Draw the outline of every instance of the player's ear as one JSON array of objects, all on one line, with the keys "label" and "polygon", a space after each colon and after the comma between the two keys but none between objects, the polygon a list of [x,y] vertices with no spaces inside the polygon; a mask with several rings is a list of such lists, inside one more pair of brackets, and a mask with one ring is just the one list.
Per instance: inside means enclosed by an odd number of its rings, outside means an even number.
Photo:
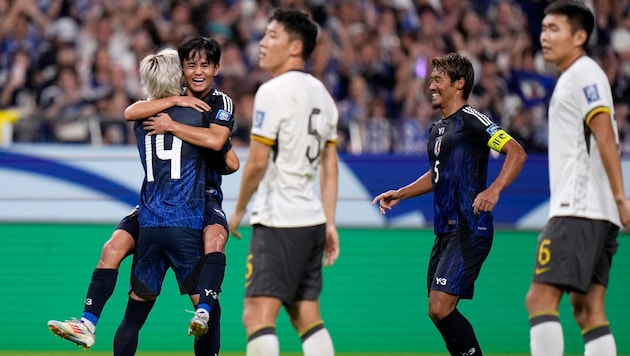
[{"label": "player's ear", "polygon": [[455,82],[456,89],[461,90],[464,88],[465,84],[465,79],[462,77],[458,79]]},{"label": "player's ear", "polygon": [[587,44],[586,43],[588,37],[586,31],[582,29],[578,30],[577,30],[573,36],[575,46],[583,47],[585,48]]},{"label": "player's ear", "polygon": [[303,42],[300,40],[295,39],[295,40],[290,41],[289,46],[289,51],[292,56],[299,56],[301,57],[303,50]]}]

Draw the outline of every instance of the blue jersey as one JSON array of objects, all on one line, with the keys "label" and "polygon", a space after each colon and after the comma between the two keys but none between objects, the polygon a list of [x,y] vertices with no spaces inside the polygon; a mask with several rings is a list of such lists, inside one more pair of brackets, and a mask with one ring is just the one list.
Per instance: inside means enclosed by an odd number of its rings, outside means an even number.
[{"label": "blue jersey", "polygon": [[[217,89],[212,89],[203,99],[210,107],[211,111],[204,114],[204,126],[208,127],[211,123],[227,127],[232,130],[234,123],[234,105],[232,99],[227,95]],[[221,187],[222,179],[222,169],[224,166],[224,161],[223,154],[217,151],[203,150],[208,161],[207,168],[207,174],[206,191],[210,198],[214,199],[220,206],[222,202],[223,196]]]},{"label": "blue jersey", "polygon": [[[141,123],[137,122],[134,129],[138,148],[145,173],[140,199],[140,212],[139,219],[141,228],[152,227],[176,227],[196,229],[202,230],[203,224],[205,201],[205,189],[207,181],[207,161],[202,151],[195,146],[189,144],[170,134],[161,134],[153,136],[148,136]],[[175,121],[192,126],[201,127],[204,123],[204,115],[190,108],[180,107],[172,107],[166,111]]]},{"label": "blue jersey", "polygon": [[434,197],[434,230],[436,235],[454,232],[471,232],[476,235],[482,235],[492,236],[493,231],[492,214],[488,212],[480,212],[477,216],[473,212],[472,204],[475,198],[480,192],[486,189],[486,185],[489,149],[494,146],[492,142],[495,134],[504,132],[485,115],[466,105],[452,115],[433,124],[430,128],[427,149],[431,166]]}]

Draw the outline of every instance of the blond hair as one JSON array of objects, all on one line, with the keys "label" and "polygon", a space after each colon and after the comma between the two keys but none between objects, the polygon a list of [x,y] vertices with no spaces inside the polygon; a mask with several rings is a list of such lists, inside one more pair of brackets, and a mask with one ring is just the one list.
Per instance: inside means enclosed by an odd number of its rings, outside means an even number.
[{"label": "blond hair", "polygon": [[139,71],[142,85],[149,100],[172,96],[176,96],[181,94],[182,86],[182,69],[177,50],[167,48],[155,54],[150,54],[143,58],[140,64]]}]

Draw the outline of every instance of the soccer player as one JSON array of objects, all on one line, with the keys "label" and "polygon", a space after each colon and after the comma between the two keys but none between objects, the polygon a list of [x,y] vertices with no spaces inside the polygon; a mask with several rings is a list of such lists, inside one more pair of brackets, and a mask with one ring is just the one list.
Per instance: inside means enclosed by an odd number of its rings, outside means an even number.
[{"label": "soccer player", "polygon": [[[260,86],[255,96],[253,126],[251,132],[251,143],[234,212],[228,221],[231,233],[238,238],[242,237],[237,229],[247,209],[247,204],[256,190],[257,195],[253,205],[251,221],[253,228],[247,261],[246,292],[243,315],[247,338],[246,356],[279,355],[279,342],[275,328],[277,316],[282,305],[287,310],[292,324],[301,338],[304,354],[308,356],[327,356],[335,354],[332,340],[321,318],[319,298],[322,287],[322,260],[325,254],[325,264],[330,265],[338,258],[339,243],[335,220],[338,180],[338,159],[336,149],[336,130],[338,115],[335,103],[323,84],[304,70],[306,61],[316,46],[317,26],[306,14],[296,10],[276,10],[270,18],[264,35],[260,42],[259,67],[272,73],[272,79]],[[314,184],[319,169],[321,200],[317,195]]]},{"label": "soccer player", "polygon": [[[206,219],[204,232],[205,252],[207,256],[215,251],[214,258],[204,258],[204,271],[215,279],[204,278],[217,287],[204,289],[220,292],[225,266],[225,245],[227,241],[227,224],[221,207],[222,193],[220,186],[221,180],[216,171],[227,175],[239,169],[239,161],[229,142],[221,148],[220,144],[225,143],[233,124],[233,107],[231,98],[211,87],[213,79],[217,72],[220,55],[220,47],[216,41],[204,38],[192,38],[180,45],[179,52],[181,62],[190,57],[189,61],[195,61],[190,55],[195,53],[211,60],[214,65],[209,66],[202,62],[194,69],[183,70],[189,89],[186,96],[179,95],[138,102],[130,106],[125,113],[127,119],[133,120],[154,115],[173,106],[191,107],[201,112],[211,110],[207,115],[215,118],[208,129],[175,124],[166,113],[145,121],[145,129],[154,134],[165,133],[170,124],[176,126],[171,132],[181,139],[197,145],[211,149],[220,149],[226,155],[218,157],[210,151],[205,152],[211,161],[210,166],[215,168],[215,173],[211,173],[206,193]],[[100,259],[89,286],[82,316],[80,320],[61,321],[51,320],[48,325],[54,333],[85,348],[91,347],[94,343],[95,328],[104,306],[112,294],[116,283],[119,265],[124,258],[133,252],[138,235],[137,207],[127,216],[123,218],[103,247]],[[208,328],[206,318],[193,318],[196,336],[203,334]],[[220,312],[217,304],[216,311],[217,316],[212,320],[212,325],[218,325]],[[219,303],[213,301],[217,293],[203,294],[212,298],[207,305]],[[193,334],[192,330],[189,326],[189,333]],[[194,74],[201,71],[202,75]],[[200,76],[203,80],[195,79]]]},{"label": "soccer player", "polygon": [[564,350],[563,333],[559,319],[558,306],[564,293],[568,293],[573,309],[573,316],[582,333],[586,356],[603,356],[616,355],[616,344],[605,313],[605,297],[612,260],[618,246],[617,239],[620,226],[630,231],[630,204],[625,196],[618,146],[618,137],[611,91],[606,75],[595,61],[586,55],[586,47],[594,27],[594,15],[582,2],[565,0],[552,3],[545,8],[540,39],[544,59],[556,66],[560,73],[548,109],[550,199],[548,220],[538,239],[533,276],[525,301],[530,323],[530,349],[533,356],[561,356]]},{"label": "soccer player", "polygon": [[[427,276],[427,286],[429,298],[429,316],[442,336],[451,355],[481,355],[482,351],[471,323],[456,309],[460,299],[473,299],[474,284],[490,251],[493,239],[493,222],[492,211],[499,199],[500,194],[518,175],[526,159],[526,154],[521,146],[506,132],[484,115],[466,103],[473,86],[474,74],[471,62],[465,57],[452,53],[439,57],[433,58],[429,89],[432,95],[432,108],[440,110],[442,118],[430,127],[427,149],[430,163],[430,169],[414,181],[400,189],[387,191],[375,197],[371,204],[378,204],[382,215],[403,200],[434,192],[434,231],[436,235],[429,261]],[[489,149],[505,154],[505,160],[499,174],[491,184],[486,186]]]},{"label": "soccer player", "polygon": [[[114,356],[134,355],[137,348],[138,334],[158,296],[167,270],[173,268],[181,293],[189,295],[195,306],[200,301],[195,268],[203,254],[203,230],[206,205],[206,191],[208,176],[207,160],[202,149],[184,141],[171,134],[161,134],[153,135],[152,131],[147,132],[141,122],[137,122],[134,129],[145,176],[140,194],[139,215],[140,228],[132,266],[131,290],[125,314],[114,338]],[[146,57],[140,62],[140,75],[149,99],[177,95],[180,90],[181,69],[177,52],[167,49]],[[173,107],[167,111],[177,120],[190,126],[207,127],[207,117],[191,108]],[[195,355],[211,354],[206,349],[210,344],[199,346],[195,342]]]},{"label": "soccer player", "polygon": [[[219,150],[227,143],[229,152],[233,152],[229,143],[229,136],[234,124],[234,106],[231,97],[212,87],[214,77],[218,75],[220,67],[221,47],[217,41],[209,37],[197,36],[186,39],[179,47],[178,51],[186,84],[186,96],[201,99],[204,105],[198,106],[199,109],[209,108],[208,116],[213,124],[208,128],[192,128],[172,120],[168,114],[161,112],[182,101],[182,97],[170,97],[134,103],[125,112],[126,120],[134,120],[154,116],[144,122],[145,128],[153,134],[171,133],[189,143],[203,147]],[[223,198],[221,188],[221,175],[217,171],[209,173],[211,181],[217,183],[206,188],[207,219],[204,230],[204,249],[205,253],[199,279],[199,286],[202,293],[194,316],[190,322],[188,334],[198,337],[208,332],[209,316],[215,306],[218,306],[218,297],[224,277],[226,262],[225,249],[228,237],[228,227],[226,217],[221,206]],[[218,325],[219,320],[213,320],[214,325]],[[190,101],[192,107],[197,101]]]}]

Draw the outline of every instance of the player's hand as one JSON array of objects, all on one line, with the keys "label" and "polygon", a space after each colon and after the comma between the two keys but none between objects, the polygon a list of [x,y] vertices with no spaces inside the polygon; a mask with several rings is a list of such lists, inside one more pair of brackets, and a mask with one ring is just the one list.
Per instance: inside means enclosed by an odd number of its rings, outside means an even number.
[{"label": "player's hand", "polygon": [[229,217],[228,222],[229,232],[236,238],[240,240],[242,236],[238,230],[238,228],[241,222],[244,215],[245,215],[245,211],[240,212],[236,211]]},{"label": "player's hand", "polygon": [[149,132],[148,135],[151,136],[159,134],[163,134],[171,131],[171,126],[173,123],[173,121],[169,114],[165,113],[160,113],[155,116],[149,118],[143,122],[144,130]]},{"label": "player's hand", "polygon": [[200,99],[194,97],[188,96],[178,96],[175,101],[176,105],[177,106],[194,108],[196,111],[203,112],[210,111],[211,109],[209,105],[204,101]]},{"label": "player's hand", "polygon": [[499,191],[495,189],[488,188],[478,194],[473,203],[472,208],[473,206],[473,211],[475,215],[479,214],[481,212],[489,212],[493,210],[497,203],[499,199]]},{"label": "player's hand", "polygon": [[339,256],[340,251],[339,242],[338,232],[335,225],[326,225],[326,238],[324,260],[324,266],[332,266]]},{"label": "player's hand", "polygon": [[630,203],[627,199],[622,202],[618,204],[618,209],[621,222],[621,223],[623,227],[627,233],[630,233]]},{"label": "player's hand", "polygon": [[400,193],[396,190],[390,190],[379,195],[374,198],[371,204],[375,206],[378,201],[379,205],[379,208],[381,215],[385,215],[387,211],[392,209],[400,200]]}]

